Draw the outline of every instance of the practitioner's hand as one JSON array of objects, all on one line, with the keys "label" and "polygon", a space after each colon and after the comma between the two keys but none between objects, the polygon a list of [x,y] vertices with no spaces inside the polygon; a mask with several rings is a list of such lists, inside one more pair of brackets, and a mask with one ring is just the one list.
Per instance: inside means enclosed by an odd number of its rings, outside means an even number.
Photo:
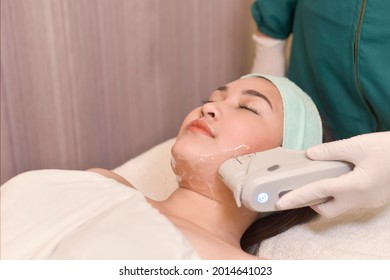
[{"label": "practitioner's hand", "polygon": [[255,56],[252,69],[252,73],[256,73],[273,75],[278,76],[285,76],[285,50],[286,40],[281,40],[272,38],[261,33],[258,32],[252,36],[255,43]]},{"label": "practitioner's hand", "polygon": [[380,132],[357,136],[344,140],[322,144],[309,148],[306,153],[309,158],[316,160],[338,160],[350,162],[355,165],[354,169],[350,172],[339,177],[317,181],[290,192],[282,197],[277,204],[278,209],[287,209],[295,206],[302,205],[315,199],[319,199],[327,197],[334,197],[327,202],[311,206],[315,211],[326,217],[333,217],[343,213],[348,210],[354,208],[374,208],[382,206],[390,201],[390,132]]}]

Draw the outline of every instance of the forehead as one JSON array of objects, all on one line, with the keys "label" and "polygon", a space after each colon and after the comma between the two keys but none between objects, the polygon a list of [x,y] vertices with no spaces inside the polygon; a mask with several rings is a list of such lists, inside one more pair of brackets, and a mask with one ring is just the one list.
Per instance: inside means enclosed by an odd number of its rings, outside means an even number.
[{"label": "forehead", "polygon": [[282,99],[279,92],[278,88],[274,84],[268,80],[264,78],[258,77],[252,77],[250,78],[245,78],[234,81],[226,85],[228,88],[229,93],[239,93],[245,90],[254,90],[259,92],[264,95],[270,100],[272,104],[278,105],[278,104],[282,105]]},{"label": "forehead", "polygon": [[245,89],[252,89],[257,90],[263,93],[263,94],[280,96],[279,92],[277,88],[273,83],[268,80],[264,78],[258,77],[253,77],[249,78],[245,78],[236,80],[226,85],[231,89],[238,89],[236,90]]}]

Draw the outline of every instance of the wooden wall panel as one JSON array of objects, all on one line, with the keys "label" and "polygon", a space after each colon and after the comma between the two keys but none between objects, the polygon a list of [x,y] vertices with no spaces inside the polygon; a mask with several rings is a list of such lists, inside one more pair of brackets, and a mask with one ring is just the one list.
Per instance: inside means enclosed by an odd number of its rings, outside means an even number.
[{"label": "wooden wall panel", "polygon": [[253,25],[249,8],[252,0],[44,0],[1,0],[1,183],[21,172],[34,169],[52,168],[81,169],[96,167],[113,168],[153,146],[175,135],[185,114],[199,104],[218,86],[230,81],[249,71],[251,66]]}]

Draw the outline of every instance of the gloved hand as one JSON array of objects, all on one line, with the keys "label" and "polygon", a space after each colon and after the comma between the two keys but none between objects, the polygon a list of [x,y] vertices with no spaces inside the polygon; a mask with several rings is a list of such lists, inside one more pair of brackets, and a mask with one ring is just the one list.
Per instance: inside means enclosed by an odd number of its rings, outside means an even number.
[{"label": "gloved hand", "polygon": [[313,200],[328,197],[333,197],[331,200],[311,207],[321,215],[330,218],[338,215],[352,208],[376,208],[390,202],[390,132],[380,132],[357,136],[347,139],[318,145],[310,148],[306,152],[308,157],[315,160],[338,160],[350,162],[355,165],[354,169],[350,172],[335,178],[325,179],[308,184],[286,194],[278,201],[276,207],[280,209],[288,209],[299,205],[303,205]]},{"label": "gloved hand", "polygon": [[285,76],[285,50],[286,40],[275,39],[260,33],[258,33],[253,35],[253,39],[255,42],[255,56],[253,65],[252,69],[252,73],[257,73],[273,75],[280,76]]}]

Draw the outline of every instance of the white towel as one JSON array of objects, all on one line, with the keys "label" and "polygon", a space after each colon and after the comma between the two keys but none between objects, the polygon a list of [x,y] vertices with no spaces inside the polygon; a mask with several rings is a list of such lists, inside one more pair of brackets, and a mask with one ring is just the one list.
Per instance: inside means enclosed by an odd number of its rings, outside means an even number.
[{"label": "white towel", "polygon": [[151,206],[140,192],[125,186],[113,180],[92,172],[80,171],[52,170],[41,170],[24,173],[15,177],[3,185],[1,189],[2,209],[2,222],[1,255],[2,259],[198,259],[199,257],[179,230],[164,216]]},{"label": "white towel", "polygon": [[297,226],[279,235],[264,241],[260,247],[259,254],[267,258],[274,259],[368,259],[390,259],[390,205],[377,209],[356,209],[332,219],[320,218],[304,225]]}]

